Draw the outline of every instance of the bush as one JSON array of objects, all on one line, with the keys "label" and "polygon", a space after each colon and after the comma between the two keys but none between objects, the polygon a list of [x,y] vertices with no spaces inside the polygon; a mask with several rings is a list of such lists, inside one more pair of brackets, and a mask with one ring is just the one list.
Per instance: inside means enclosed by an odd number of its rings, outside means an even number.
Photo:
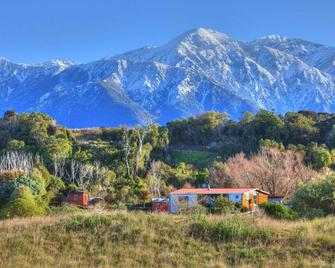
[{"label": "bush", "polygon": [[19,186],[21,187],[16,188],[11,195],[9,202],[0,210],[0,218],[5,219],[3,218],[24,217],[28,217],[36,215],[43,215],[44,213],[43,209],[37,206],[33,195],[29,187],[23,186]]},{"label": "bush", "polygon": [[294,210],[295,210],[303,216],[309,218],[318,217],[333,214],[335,214],[335,195],[334,197],[335,189],[335,174],[325,176],[315,183],[303,185],[294,195],[291,202]]},{"label": "bush", "polygon": [[181,214],[193,217],[195,217],[195,218],[201,215],[205,215],[207,213],[207,209],[204,206],[200,205],[195,206],[183,205],[185,206],[181,206],[179,211],[180,213]]},{"label": "bush", "polygon": [[204,151],[190,151],[192,152],[184,151],[186,152],[180,151],[174,151],[172,154],[175,163],[186,162],[184,163],[195,165],[193,166],[199,167],[201,168],[206,167],[211,165],[213,161],[215,156],[212,154],[208,152]]},{"label": "bush", "polygon": [[6,170],[4,171],[0,171],[0,186],[1,186],[5,184],[13,181],[17,178],[23,176],[23,172],[22,171],[14,170]]},{"label": "bush", "polygon": [[294,211],[283,204],[279,203],[271,202],[266,202],[268,203],[261,204],[260,207],[264,209],[265,213],[271,217],[279,219],[292,220],[296,219],[297,218],[297,214]]},{"label": "bush", "polygon": [[20,177],[5,184],[1,187],[0,188],[0,199],[8,199],[16,188],[18,188],[22,186],[26,186],[26,187],[30,188],[31,191],[33,195],[38,195],[40,192],[40,188],[41,188],[37,181],[34,180],[29,178]]},{"label": "bush", "polygon": [[227,197],[223,196],[219,196],[214,199],[214,203],[212,207],[210,208],[210,212],[216,214],[224,214],[232,212],[236,207],[235,208],[235,203],[231,202]]},{"label": "bush", "polygon": [[249,222],[244,219],[238,217],[234,217],[230,219],[222,220],[217,222],[211,221],[206,217],[202,217],[195,221],[191,226],[190,232],[192,236],[196,238],[200,238],[204,240],[209,240],[216,243],[221,242],[228,242],[241,241],[245,243],[254,243],[257,241],[264,243],[270,241],[272,238],[272,232],[268,230],[257,227],[253,225]]}]

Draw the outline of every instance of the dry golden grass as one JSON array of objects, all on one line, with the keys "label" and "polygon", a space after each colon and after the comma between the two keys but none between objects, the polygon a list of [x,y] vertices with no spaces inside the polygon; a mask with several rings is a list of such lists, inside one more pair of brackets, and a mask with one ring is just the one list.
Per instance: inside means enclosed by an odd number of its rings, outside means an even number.
[{"label": "dry golden grass", "polygon": [[[117,211],[100,213],[88,212],[74,212],[70,214],[42,217],[36,217],[29,219],[14,219],[0,222],[0,267],[152,267],[273,267],[332,267],[335,263],[335,218],[331,217],[309,221],[299,221],[295,222],[279,221],[263,217],[256,218],[245,215],[238,218],[218,216],[211,216],[206,219],[182,216],[160,215]],[[220,233],[212,233],[205,228],[209,227]],[[201,236],[205,233],[212,237]],[[222,222],[227,223],[223,229]],[[231,237],[229,232],[236,235]]]}]

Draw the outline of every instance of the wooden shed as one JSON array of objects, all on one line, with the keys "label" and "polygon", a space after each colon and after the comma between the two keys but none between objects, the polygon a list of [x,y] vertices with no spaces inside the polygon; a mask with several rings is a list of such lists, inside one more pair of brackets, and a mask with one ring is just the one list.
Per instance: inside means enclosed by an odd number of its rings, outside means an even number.
[{"label": "wooden shed", "polygon": [[152,208],[152,212],[166,212],[166,214],[169,210],[169,200],[167,199],[157,198],[153,198],[152,201],[151,206]]},{"label": "wooden shed", "polygon": [[68,192],[67,197],[67,204],[72,205],[80,206],[83,207],[87,207],[89,204],[89,193],[85,191],[76,190],[72,190]]}]

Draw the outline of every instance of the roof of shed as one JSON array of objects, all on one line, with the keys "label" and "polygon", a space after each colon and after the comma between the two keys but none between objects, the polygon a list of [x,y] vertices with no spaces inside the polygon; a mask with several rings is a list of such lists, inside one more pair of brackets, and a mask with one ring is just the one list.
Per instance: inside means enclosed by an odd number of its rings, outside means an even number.
[{"label": "roof of shed", "polygon": [[68,193],[89,193],[87,191],[79,190],[72,190],[68,191]]},{"label": "roof of shed", "polygon": [[230,194],[234,193],[238,194],[242,193],[246,193],[253,190],[258,190],[262,192],[265,192],[263,191],[262,191],[257,188],[209,188],[211,189],[203,188],[193,188],[189,189],[183,188],[172,192],[170,194],[176,195],[191,194]]}]

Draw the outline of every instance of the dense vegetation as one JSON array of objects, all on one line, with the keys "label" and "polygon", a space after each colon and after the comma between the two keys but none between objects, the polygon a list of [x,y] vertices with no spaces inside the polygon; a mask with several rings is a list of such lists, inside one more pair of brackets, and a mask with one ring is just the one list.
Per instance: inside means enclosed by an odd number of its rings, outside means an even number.
[{"label": "dense vegetation", "polygon": [[[35,113],[18,114],[9,110],[0,121],[0,199],[1,203],[0,218],[48,214],[51,204],[56,204],[67,190],[78,188],[90,191],[91,195],[104,197],[110,207],[120,207],[133,204],[143,204],[150,201],[151,197],[165,196],[173,188],[199,186],[210,181],[215,186],[232,187],[259,187],[270,192],[271,195],[279,195],[291,200],[295,210],[301,216],[313,217],[334,214],[334,180],[333,167],[335,160],[335,114],[304,111],[297,113],[288,113],[284,116],[263,110],[255,114],[246,113],[240,121],[230,120],[226,114],[210,112],[194,117],[168,123],[166,127],[149,123],[145,126],[85,129],[72,130],[56,125],[55,121],[45,114]],[[319,197],[328,196],[326,200]]]}]

